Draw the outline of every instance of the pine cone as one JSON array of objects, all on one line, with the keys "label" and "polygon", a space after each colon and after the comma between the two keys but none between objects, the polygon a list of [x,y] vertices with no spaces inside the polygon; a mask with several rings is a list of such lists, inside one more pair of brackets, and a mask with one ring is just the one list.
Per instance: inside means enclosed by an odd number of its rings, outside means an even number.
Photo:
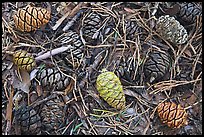
[{"label": "pine cone", "polygon": [[33,108],[28,106],[22,105],[24,106],[21,106],[18,110],[14,112],[15,122],[16,126],[20,126],[17,128],[19,128],[22,135],[32,135],[41,134],[41,125],[42,125],[40,116],[39,116]]},{"label": "pine cone", "polygon": [[50,100],[44,104],[41,111],[42,123],[44,131],[51,134],[56,134],[56,132],[59,128],[62,123],[63,125],[65,113],[63,109],[63,107],[64,103],[60,101],[60,98],[56,98],[52,100]]},{"label": "pine cone", "polygon": [[[100,28],[102,23],[102,19],[99,14],[98,14],[95,12],[91,12],[90,14],[89,12],[87,16],[86,16],[82,25],[82,30],[84,38],[87,43],[95,45],[99,37],[99,33],[100,33],[99,28]],[[94,34],[97,33],[98,33],[98,34]]]},{"label": "pine cone", "polygon": [[100,95],[108,104],[117,109],[124,109],[125,107],[125,95],[123,91],[123,89],[121,83],[119,79],[113,72],[109,72],[104,69],[103,69],[101,74],[97,77],[97,79],[96,83],[97,89]]},{"label": "pine cone", "polygon": [[67,89],[65,90],[71,91],[73,88],[73,80],[69,77],[67,77],[60,72],[57,68],[47,68],[42,70],[37,73],[36,77],[41,83],[41,85],[49,90],[52,90],[50,89],[55,88],[55,90],[62,90]]},{"label": "pine cone", "polygon": [[[130,40],[134,40],[135,38],[135,34],[140,32],[141,30],[141,29],[138,25],[136,21],[126,20],[125,20],[126,34],[126,39]],[[122,30],[123,26],[119,27],[122,29],[120,30],[123,34],[123,28]]]},{"label": "pine cone", "polygon": [[198,17],[202,17],[202,8],[198,7],[198,5],[196,5],[193,3],[181,3],[183,4],[179,4],[180,9],[178,13],[177,12],[177,17],[179,21],[183,24],[189,24],[187,25],[191,24],[196,23],[196,18]]},{"label": "pine cone", "polygon": [[65,46],[71,45],[70,51],[69,49],[68,52],[64,52],[62,53],[62,57],[67,57],[68,55],[68,59],[72,60],[71,59],[71,52],[73,56],[73,57],[79,60],[83,57],[83,52],[84,46],[81,39],[79,35],[74,31],[69,30],[68,32],[64,33],[60,36],[58,40],[60,44],[59,43],[59,47],[63,46],[67,47]]},{"label": "pine cone", "polygon": [[161,119],[163,123],[167,124],[169,127],[174,128],[179,128],[185,125],[187,125],[188,121],[187,123],[187,114],[185,110],[180,104],[178,105],[177,105],[174,103],[166,102],[164,102],[159,104],[157,110],[158,114]]},{"label": "pine cone", "polygon": [[50,11],[49,13],[46,9],[38,7],[34,7],[30,5],[28,5],[24,8],[19,9],[15,15],[13,16],[16,27],[17,28],[22,31],[25,32],[30,32],[35,30],[48,23],[50,19]]},{"label": "pine cone", "polygon": [[149,56],[146,61],[144,65],[144,71],[145,77],[151,82],[149,83],[154,83],[163,78],[164,75],[168,72],[170,65],[170,57],[167,53],[156,51],[152,51],[149,55]]},{"label": "pine cone", "polygon": [[16,51],[13,56],[13,60],[16,65],[21,69],[23,69],[29,71],[30,71],[35,67],[36,63],[34,57],[27,52],[28,51],[21,50],[20,51]]},{"label": "pine cone", "polygon": [[173,43],[174,44],[184,44],[188,39],[188,35],[186,29],[181,25],[180,24],[174,17],[171,17],[168,15],[164,16],[159,17],[159,18],[156,24],[156,31],[165,39]]},{"label": "pine cone", "polygon": [[139,67],[135,73],[137,65],[137,61],[132,58],[133,57],[129,57],[126,59],[127,58],[122,58],[122,59],[119,64],[120,65],[116,68],[115,72],[118,77],[120,77],[120,79],[123,79],[131,83],[133,82],[135,83],[138,79],[138,75],[139,77],[138,73]]},{"label": "pine cone", "polygon": [[[180,73],[176,75],[175,79],[179,81],[191,81],[192,80],[191,75],[192,75],[192,71],[188,68],[186,69],[181,69]],[[176,91],[184,92],[189,90],[193,89],[193,83],[188,83],[190,84],[180,85],[176,87]]]}]

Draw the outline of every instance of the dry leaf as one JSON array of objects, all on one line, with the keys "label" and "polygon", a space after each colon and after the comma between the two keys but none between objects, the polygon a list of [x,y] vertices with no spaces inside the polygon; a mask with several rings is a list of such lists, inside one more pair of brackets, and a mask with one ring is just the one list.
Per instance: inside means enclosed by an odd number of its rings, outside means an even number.
[{"label": "dry leaf", "polygon": [[31,84],[30,77],[29,73],[27,71],[23,70],[19,70],[21,79],[23,80],[21,82],[18,77],[17,77],[15,73],[14,74],[13,87],[19,89],[20,89],[26,93],[29,93],[29,88]]},{"label": "dry leaf", "polygon": [[9,120],[11,122],[12,115],[13,101],[13,96],[14,90],[12,86],[11,89],[11,93],[9,97],[9,101],[7,105],[7,111],[6,116],[6,120]]},{"label": "dry leaf", "polygon": [[70,83],[72,83],[68,85],[65,90],[65,95],[66,95],[70,92],[71,92],[73,88],[75,83],[74,80],[72,80],[72,78]]},{"label": "dry leaf", "polygon": [[187,49],[184,51],[184,55],[185,53],[190,59],[192,56],[192,54],[189,49]]},{"label": "dry leaf", "polygon": [[58,8],[58,9],[61,15],[62,14],[63,15],[67,13],[67,12],[71,12],[72,10],[75,6],[76,5],[72,2],[67,2],[69,3],[65,2],[61,2],[60,4],[61,4]]}]

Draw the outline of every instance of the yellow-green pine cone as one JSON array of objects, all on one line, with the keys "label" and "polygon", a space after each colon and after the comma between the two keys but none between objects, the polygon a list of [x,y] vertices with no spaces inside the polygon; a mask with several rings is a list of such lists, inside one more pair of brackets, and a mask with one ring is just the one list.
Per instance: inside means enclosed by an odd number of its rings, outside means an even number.
[{"label": "yellow-green pine cone", "polygon": [[112,72],[107,71],[104,69],[103,69],[101,74],[97,77],[97,81],[96,82],[97,89],[100,95],[108,104],[117,109],[120,110],[125,108],[125,94],[124,94],[122,86],[120,81],[118,77]]},{"label": "yellow-green pine cone", "polygon": [[23,69],[29,71],[30,71],[35,67],[36,63],[34,57],[31,55],[27,53],[29,52],[22,50],[18,51],[16,51],[13,56],[13,60],[16,65],[21,69]]}]

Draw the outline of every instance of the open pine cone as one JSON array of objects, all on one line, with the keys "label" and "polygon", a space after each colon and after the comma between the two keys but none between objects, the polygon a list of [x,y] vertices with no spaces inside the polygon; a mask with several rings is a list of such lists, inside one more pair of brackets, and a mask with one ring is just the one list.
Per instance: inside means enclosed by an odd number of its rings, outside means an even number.
[{"label": "open pine cone", "polygon": [[62,90],[66,89],[68,92],[72,90],[74,85],[73,83],[74,83],[72,79],[71,78],[64,75],[56,68],[47,68],[42,70],[37,73],[36,78],[41,82],[42,86],[48,90],[50,90],[54,88],[56,89],[54,90]]},{"label": "open pine cone", "polygon": [[72,56],[73,54],[74,59],[81,60],[83,56],[83,52],[84,46],[80,37],[78,33],[77,35],[77,32],[70,30],[66,32],[61,35],[58,39],[59,45],[58,45],[59,47],[64,46],[65,46],[65,47],[70,45],[71,46],[69,50],[65,52],[61,53],[62,54],[62,58],[67,58],[67,60],[72,60]]},{"label": "open pine cone", "polygon": [[92,44],[95,45],[100,34],[98,33],[100,33],[99,28],[100,28],[102,24],[102,20],[100,16],[100,15],[95,12],[91,12],[90,14],[89,12],[87,16],[86,14],[82,27],[83,36],[85,40],[88,44]]},{"label": "open pine cone", "polygon": [[175,44],[184,44],[188,39],[188,35],[186,29],[173,17],[171,17],[168,15],[164,16],[159,17],[159,18],[156,24],[156,31],[165,39]]}]

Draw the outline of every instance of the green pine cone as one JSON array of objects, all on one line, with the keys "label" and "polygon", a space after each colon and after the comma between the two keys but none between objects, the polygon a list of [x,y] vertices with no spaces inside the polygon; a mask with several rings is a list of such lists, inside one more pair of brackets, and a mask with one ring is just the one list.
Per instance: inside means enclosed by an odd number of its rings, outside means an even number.
[{"label": "green pine cone", "polygon": [[124,94],[122,86],[120,81],[118,77],[112,72],[107,71],[104,69],[103,69],[101,74],[97,77],[97,79],[96,83],[97,89],[101,97],[110,105],[115,108],[119,110],[125,108],[125,94]]},{"label": "green pine cone", "polygon": [[13,56],[13,60],[16,65],[21,69],[28,70],[26,71],[30,71],[36,66],[36,62],[33,56],[28,53],[27,51],[23,50],[18,50],[20,51],[16,51]]}]

